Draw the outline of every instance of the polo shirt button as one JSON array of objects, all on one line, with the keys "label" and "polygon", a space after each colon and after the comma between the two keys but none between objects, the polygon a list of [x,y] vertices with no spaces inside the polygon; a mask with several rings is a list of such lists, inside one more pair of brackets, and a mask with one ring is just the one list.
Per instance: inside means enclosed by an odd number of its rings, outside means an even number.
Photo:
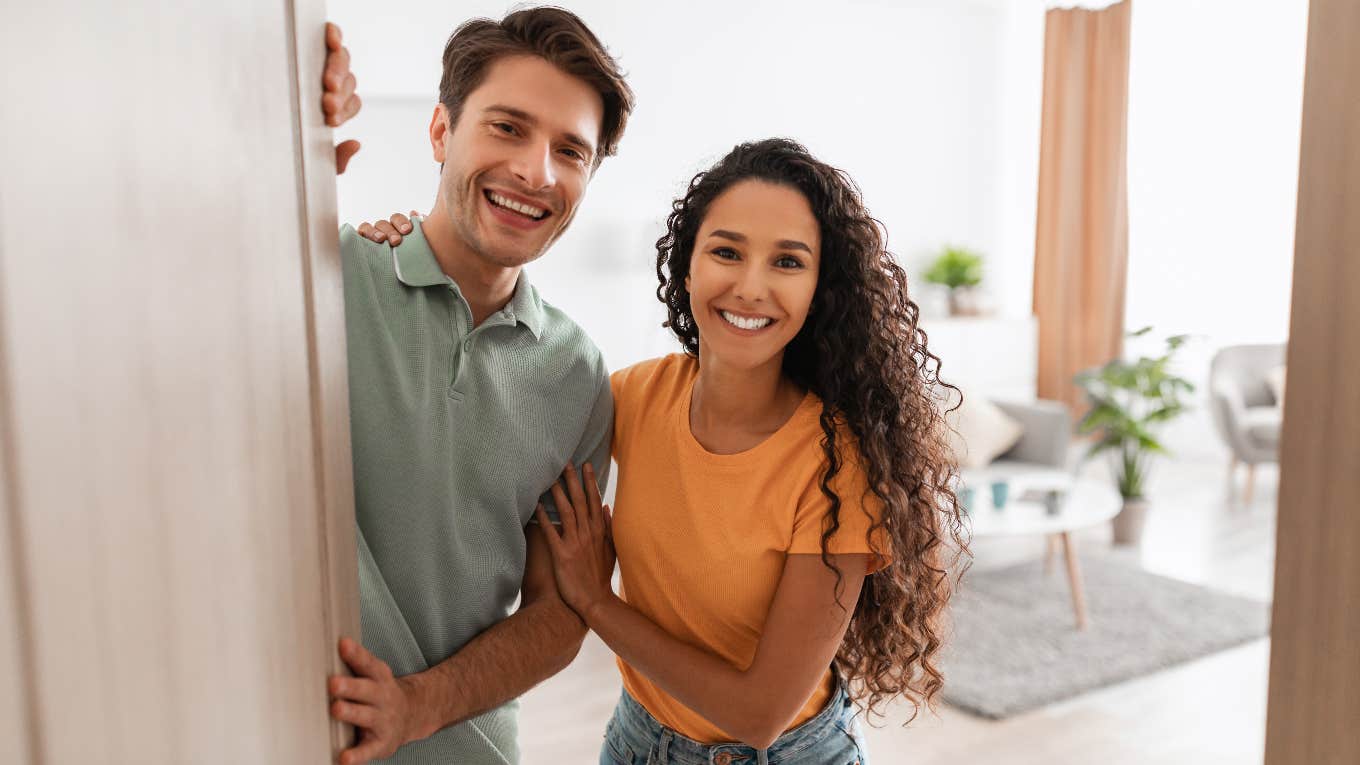
[{"label": "polo shirt button", "polygon": [[463,346],[465,351],[470,351],[472,346],[472,341],[473,340],[469,339],[464,342]]}]

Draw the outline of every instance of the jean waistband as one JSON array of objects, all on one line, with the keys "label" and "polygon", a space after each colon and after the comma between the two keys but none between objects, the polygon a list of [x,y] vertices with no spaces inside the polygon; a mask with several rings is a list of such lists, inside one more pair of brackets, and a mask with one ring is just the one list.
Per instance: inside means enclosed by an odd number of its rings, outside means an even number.
[{"label": "jean waistband", "polygon": [[856,711],[839,679],[827,704],[814,716],[798,726],[783,733],[764,752],[739,742],[707,744],[686,737],[660,723],[625,690],[615,711],[608,735],[622,740],[635,751],[648,752],[655,747],[659,754],[656,761],[668,765],[763,765],[768,762],[789,759],[831,735],[844,735]]}]

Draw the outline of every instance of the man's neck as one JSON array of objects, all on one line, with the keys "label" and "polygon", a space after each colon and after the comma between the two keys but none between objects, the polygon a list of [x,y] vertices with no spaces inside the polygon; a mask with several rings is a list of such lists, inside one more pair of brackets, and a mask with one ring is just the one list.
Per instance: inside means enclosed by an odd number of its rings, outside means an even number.
[{"label": "man's neck", "polygon": [[513,296],[521,267],[504,267],[493,264],[478,256],[454,230],[449,212],[437,203],[431,214],[420,223],[423,234],[441,270],[456,282],[472,313],[473,327],[478,326],[488,317],[504,308]]}]

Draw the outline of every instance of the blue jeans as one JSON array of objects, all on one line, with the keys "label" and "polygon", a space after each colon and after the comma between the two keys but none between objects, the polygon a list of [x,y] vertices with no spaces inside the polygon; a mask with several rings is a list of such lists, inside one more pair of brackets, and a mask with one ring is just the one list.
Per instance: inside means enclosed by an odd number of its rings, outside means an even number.
[{"label": "blue jeans", "polygon": [[765,751],[737,743],[705,744],[692,740],[661,724],[636,701],[625,690],[607,727],[599,762],[603,765],[869,765],[855,715],[855,707],[846,694],[842,683],[838,682],[830,701],[818,714],[801,725],[784,733]]}]

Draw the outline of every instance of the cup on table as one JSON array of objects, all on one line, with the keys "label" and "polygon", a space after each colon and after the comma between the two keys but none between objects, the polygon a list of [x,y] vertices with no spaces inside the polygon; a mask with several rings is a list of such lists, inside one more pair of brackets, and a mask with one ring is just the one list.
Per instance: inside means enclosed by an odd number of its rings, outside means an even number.
[{"label": "cup on table", "polygon": [[990,486],[993,505],[996,510],[1002,510],[1006,504],[1009,493],[1009,483],[1003,479],[991,482]]},{"label": "cup on table", "polygon": [[1043,503],[1047,515],[1054,516],[1059,514],[1062,508],[1063,495],[1061,491],[1056,489],[1051,489],[1044,492]]},{"label": "cup on table", "polygon": [[965,512],[972,513],[975,492],[973,488],[968,486],[961,486],[956,494],[962,507]]}]

